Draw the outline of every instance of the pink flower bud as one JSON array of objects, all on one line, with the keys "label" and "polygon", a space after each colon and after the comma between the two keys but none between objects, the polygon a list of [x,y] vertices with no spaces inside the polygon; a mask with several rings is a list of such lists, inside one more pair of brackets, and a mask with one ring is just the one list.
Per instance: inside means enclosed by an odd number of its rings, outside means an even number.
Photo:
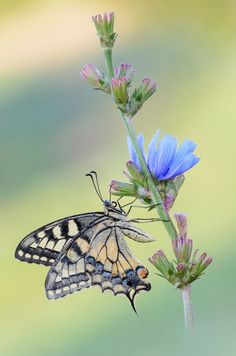
[{"label": "pink flower bud", "polygon": [[95,87],[95,89],[101,90],[109,94],[111,93],[110,85],[108,82],[107,78],[101,74],[94,64],[86,64],[80,73],[80,76],[89,83]]},{"label": "pink flower bud", "polygon": [[172,241],[172,243],[173,249],[178,262],[181,262],[188,263],[191,257],[192,251],[192,247],[193,243],[192,240],[188,239],[180,238],[178,238]]},{"label": "pink flower bud", "polygon": [[128,85],[130,84],[132,80],[134,75],[135,75],[135,70],[132,65],[132,64],[121,63],[118,67],[115,68],[115,74],[117,78],[120,78],[125,77]]},{"label": "pink flower bud", "polygon": [[108,12],[110,13],[106,13],[103,15],[100,14],[92,17],[92,19],[95,25],[97,32],[98,35],[100,39],[101,46],[104,48],[112,48],[114,44],[115,40],[117,36],[116,35],[113,31],[114,31],[114,13],[112,12]]},{"label": "pink flower bud", "polygon": [[179,263],[179,265],[178,263],[176,267],[178,271],[179,272],[183,272],[185,269],[186,268],[184,263]]},{"label": "pink flower bud", "polygon": [[123,78],[113,78],[111,83],[114,96],[116,103],[119,105],[125,106],[127,103],[129,98],[128,95],[128,87],[127,82],[125,77],[121,77]]},{"label": "pink flower bud", "polygon": [[187,215],[183,213],[175,213],[174,215],[177,222],[178,227],[179,231],[179,238],[183,238],[183,239],[187,238]]},{"label": "pink flower bud", "polygon": [[101,86],[100,85],[99,80],[103,80],[103,77],[99,70],[98,70],[94,64],[86,64],[80,73],[81,77],[85,80],[86,80],[91,84],[97,87]]},{"label": "pink flower bud", "polygon": [[167,258],[165,254],[162,250],[158,250],[150,259],[149,257],[149,262],[151,262],[162,274],[165,278],[169,279],[169,274],[172,269],[172,265]]}]

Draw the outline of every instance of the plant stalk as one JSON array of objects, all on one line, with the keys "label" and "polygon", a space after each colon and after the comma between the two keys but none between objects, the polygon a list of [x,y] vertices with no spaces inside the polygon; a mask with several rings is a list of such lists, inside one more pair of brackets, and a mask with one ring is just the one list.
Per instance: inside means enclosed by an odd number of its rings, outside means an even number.
[{"label": "plant stalk", "polygon": [[[177,233],[173,223],[170,218],[169,213],[165,210],[162,199],[158,190],[154,182],[144,157],[141,151],[137,140],[137,136],[135,132],[134,128],[132,124],[132,119],[124,113],[121,113],[121,117],[133,145],[137,154],[143,172],[147,180],[148,185],[149,189],[152,194],[152,198],[154,205],[155,205],[160,218],[162,220],[165,227],[171,240],[177,239]],[[114,72],[112,60],[112,49],[106,48],[104,50],[104,54],[108,75],[110,83],[114,76]]]},{"label": "plant stalk", "polygon": [[193,324],[193,310],[191,296],[191,285],[188,285],[182,289],[182,294],[184,313],[185,323],[185,327],[186,331],[189,331],[191,328]]}]

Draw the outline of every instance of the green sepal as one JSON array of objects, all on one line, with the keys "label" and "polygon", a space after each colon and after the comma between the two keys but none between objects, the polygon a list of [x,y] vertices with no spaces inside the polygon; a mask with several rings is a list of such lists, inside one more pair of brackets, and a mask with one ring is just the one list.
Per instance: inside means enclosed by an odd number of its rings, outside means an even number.
[{"label": "green sepal", "polygon": [[144,184],[145,180],[145,178],[143,174],[138,168],[132,161],[128,161],[126,164],[126,166],[133,180],[138,183],[142,185]]}]

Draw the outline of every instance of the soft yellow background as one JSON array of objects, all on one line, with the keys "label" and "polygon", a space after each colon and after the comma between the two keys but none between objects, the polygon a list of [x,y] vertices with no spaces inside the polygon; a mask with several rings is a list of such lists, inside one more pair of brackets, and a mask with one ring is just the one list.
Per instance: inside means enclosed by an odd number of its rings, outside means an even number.
[{"label": "soft yellow background", "polygon": [[[2,356],[127,355],[193,356],[198,355],[235,355],[236,305],[235,216],[236,162],[236,107],[235,103],[236,57],[235,32],[236,3],[232,0],[214,0],[107,1],[36,0],[0,0],[0,123],[1,192],[0,305],[1,330],[0,351]],[[14,250],[20,240],[29,232],[46,223],[71,214],[102,209],[101,204],[84,174],[93,168],[98,171],[104,194],[111,179],[121,179],[125,163],[128,158],[125,131],[109,97],[93,91],[80,79],[79,73],[83,64],[92,62],[104,69],[102,55],[91,19],[91,15],[113,9],[116,14],[116,30],[119,34],[115,48],[114,58],[116,65],[121,61],[133,62],[138,72],[137,82],[146,74],[158,82],[158,92],[135,118],[137,132],[144,132],[148,141],[158,127],[182,140],[187,137],[198,143],[197,153],[201,158],[200,164],[188,173],[174,210],[189,213],[189,233],[198,249],[209,252],[214,260],[206,275],[192,287],[195,318],[195,329],[186,337],[183,326],[182,302],[179,292],[155,275],[155,270],[146,260],[158,248],[165,249],[171,257],[170,243],[161,224],[145,224],[145,228],[157,238],[156,244],[144,245],[128,241],[135,254],[149,269],[153,288],[151,292],[137,297],[138,318],[132,311],[126,299],[102,293],[96,288],[72,295],[54,302],[46,299],[44,291],[44,281],[47,271],[46,267],[21,263],[14,259]]]}]

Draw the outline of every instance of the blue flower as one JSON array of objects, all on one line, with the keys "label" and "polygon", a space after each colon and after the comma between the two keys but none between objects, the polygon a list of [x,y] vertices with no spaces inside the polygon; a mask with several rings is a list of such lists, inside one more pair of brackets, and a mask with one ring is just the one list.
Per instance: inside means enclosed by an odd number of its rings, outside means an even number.
[{"label": "blue flower", "polygon": [[[148,153],[146,157],[144,150],[144,135],[142,134],[138,135],[137,139],[141,150],[148,166],[153,175],[160,181],[163,180],[172,179],[182,174],[191,168],[198,163],[200,159],[193,153],[197,145],[193,142],[187,139],[177,148],[177,139],[169,135],[165,135],[159,142],[160,131],[158,130],[150,142],[148,149]],[[133,146],[130,139],[128,137],[128,146],[130,154],[131,160],[141,171],[141,167],[137,155]]]}]

